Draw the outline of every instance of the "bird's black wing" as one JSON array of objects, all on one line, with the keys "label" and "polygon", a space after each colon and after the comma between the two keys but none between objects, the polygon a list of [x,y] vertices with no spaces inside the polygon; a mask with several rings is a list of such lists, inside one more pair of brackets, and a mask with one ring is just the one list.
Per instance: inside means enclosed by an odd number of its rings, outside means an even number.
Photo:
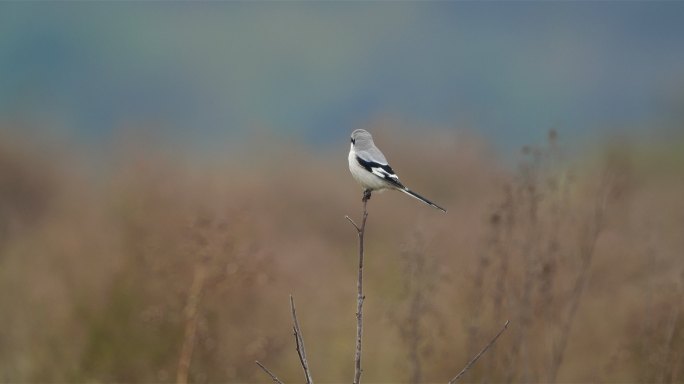
[{"label": "bird's black wing", "polygon": [[392,168],[387,164],[382,164],[372,161],[368,161],[363,159],[357,155],[356,158],[357,162],[365,169],[369,172],[385,180],[392,185],[396,187],[401,189],[405,189],[404,185],[400,182],[398,176],[394,172]]}]

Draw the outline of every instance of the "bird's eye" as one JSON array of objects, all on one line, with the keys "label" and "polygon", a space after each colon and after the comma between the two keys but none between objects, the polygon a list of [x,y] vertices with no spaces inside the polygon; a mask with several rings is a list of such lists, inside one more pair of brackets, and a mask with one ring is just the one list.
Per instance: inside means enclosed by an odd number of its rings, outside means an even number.
[{"label": "bird's eye", "polygon": [[355,139],[353,138],[351,138],[351,143],[354,144],[355,144]]}]

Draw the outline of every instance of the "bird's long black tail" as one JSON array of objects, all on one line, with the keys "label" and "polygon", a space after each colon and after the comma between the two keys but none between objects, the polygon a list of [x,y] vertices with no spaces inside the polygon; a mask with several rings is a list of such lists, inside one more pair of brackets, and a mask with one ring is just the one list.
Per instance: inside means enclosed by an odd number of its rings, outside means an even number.
[{"label": "bird's long black tail", "polygon": [[427,199],[412,191],[407,188],[402,188],[404,189],[398,189],[401,191],[414,198],[415,198],[428,205],[438,209],[444,212],[445,213],[448,211]]}]

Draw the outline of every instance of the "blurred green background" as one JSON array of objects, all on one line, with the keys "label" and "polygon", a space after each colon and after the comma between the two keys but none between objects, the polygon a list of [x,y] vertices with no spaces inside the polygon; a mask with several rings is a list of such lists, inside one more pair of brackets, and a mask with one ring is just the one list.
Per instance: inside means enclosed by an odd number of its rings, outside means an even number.
[{"label": "blurred green background", "polygon": [[288,293],[295,296],[315,381],[347,382],[352,378],[356,295],[356,233],[343,216],[360,216],[361,191],[348,173],[346,159],[352,129],[369,129],[405,183],[449,210],[446,216],[398,193],[375,194],[369,204],[363,376],[364,382],[448,382],[509,318],[512,326],[465,378],[465,382],[681,382],[684,378],[684,41],[684,2],[63,2],[0,3],[0,382],[268,382],[253,360],[260,360],[287,382],[302,380],[291,332]]}]

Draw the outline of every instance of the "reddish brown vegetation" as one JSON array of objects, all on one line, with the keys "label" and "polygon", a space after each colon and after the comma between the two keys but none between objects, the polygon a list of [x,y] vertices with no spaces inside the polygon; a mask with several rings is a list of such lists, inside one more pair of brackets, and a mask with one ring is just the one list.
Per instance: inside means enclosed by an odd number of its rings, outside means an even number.
[{"label": "reddish brown vegetation", "polygon": [[[346,143],[333,153],[314,154],[290,144],[252,149],[270,155],[265,163],[241,154],[192,162],[177,152],[121,150],[106,163],[90,166],[7,136],[0,146],[0,379],[4,381],[42,381],[170,382],[185,375],[190,382],[244,382],[267,381],[253,360],[260,360],[287,382],[301,381],[301,372],[290,334],[288,293],[295,294],[310,365],[319,382],[348,382],[353,369],[357,258],[356,236],[343,216],[357,213],[362,193],[346,172]],[[509,318],[510,329],[468,374],[467,381],[513,382],[684,381],[684,180],[684,164],[658,162],[658,158],[628,147],[610,148],[577,166],[563,160],[555,136],[541,148],[528,148],[517,170],[499,166],[477,141],[445,134],[429,142],[403,136],[393,140],[381,130],[376,138],[390,156],[403,181],[448,208],[446,216],[397,193],[375,194],[369,204],[365,267],[364,378],[366,382],[447,382]],[[421,166],[410,158],[421,153]]]}]

